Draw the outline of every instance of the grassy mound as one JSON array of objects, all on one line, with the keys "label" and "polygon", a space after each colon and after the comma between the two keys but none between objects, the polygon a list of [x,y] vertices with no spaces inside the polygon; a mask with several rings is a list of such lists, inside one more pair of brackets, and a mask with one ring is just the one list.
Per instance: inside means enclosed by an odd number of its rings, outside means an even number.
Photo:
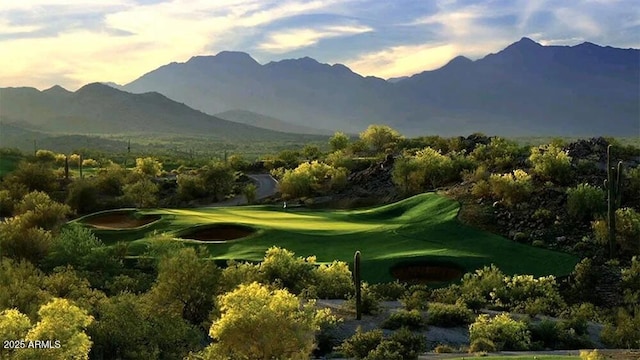
[{"label": "grassy mound", "polygon": [[117,238],[108,230],[98,229],[95,234],[108,244],[111,239],[132,241],[132,249],[144,249],[150,240],[145,236],[154,231],[167,233],[175,237],[183,237],[186,230],[205,225],[220,224],[238,224],[260,230],[249,239],[241,239],[231,242],[206,243],[213,259],[221,260],[229,259],[259,261],[270,246],[279,246],[293,251],[299,256],[316,255],[319,262],[329,262],[333,260],[352,261],[354,252],[359,249],[362,253],[363,279],[373,283],[394,280],[391,269],[409,261],[453,264],[465,272],[493,263],[507,274],[524,273],[536,276],[569,274],[579,259],[567,254],[520,244],[496,235],[463,225],[456,219],[460,204],[432,192],[415,196],[396,203],[364,210],[324,211],[296,210],[270,206],[258,206],[191,209],[163,209],[140,211],[140,215],[160,216],[163,220],[146,227],[144,231],[119,232]]},{"label": "grassy mound", "polygon": [[117,210],[115,211],[109,211],[93,214],[80,219],[80,222],[91,226],[98,229],[131,229],[138,228],[151,223],[160,219],[161,215],[155,215],[151,214],[143,215],[138,214],[135,210]]}]

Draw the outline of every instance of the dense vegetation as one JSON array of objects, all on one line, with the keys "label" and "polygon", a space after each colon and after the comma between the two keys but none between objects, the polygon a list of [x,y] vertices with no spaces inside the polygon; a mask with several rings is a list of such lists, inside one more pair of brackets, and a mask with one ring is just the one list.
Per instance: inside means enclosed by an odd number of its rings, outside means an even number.
[{"label": "dense vegetation", "polygon": [[[87,151],[63,154],[42,150],[27,156],[16,151],[2,151],[0,198],[0,338],[27,341],[41,339],[60,340],[59,347],[46,353],[49,358],[142,359],[300,358],[337,352],[349,357],[375,359],[410,359],[429,349],[423,331],[428,326],[469,328],[467,351],[478,351],[594,348],[592,322],[603,324],[598,339],[604,347],[640,348],[640,191],[639,149],[606,139],[568,143],[559,140],[535,147],[480,134],[446,139],[435,136],[407,139],[386,126],[370,126],[357,140],[337,133],[322,147],[312,144],[265,155],[255,162],[234,154],[215,160],[193,156],[119,156]],[[271,201],[310,204],[321,197],[348,196],[358,175],[376,170],[393,183],[391,198],[406,200],[372,208],[343,211],[298,209],[285,210],[266,205],[238,208],[187,209],[238,194],[255,194],[255,187],[245,173],[269,171],[280,180],[280,193]],[[364,257],[362,298],[365,314],[379,312],[381,300],[400,300],[403,308],[381,324],[388,332],[359,330],[346,338],[337,339],[335,329],[353,317],[354,293],[350,264],[355,249],[370,257]],[[393,283],[389,268],[402,256],[419,256],[429,260],[451,258],[466,272],[458,281],[429,285]],[[240,222],[260,229],[250,240],[217,244],[175,241],[188,228],[213,221]],[[140,216],[158,216],[160,221],[132,230],[102,230],[82,225],[82,215],[125,207],[147,208],[136,212]],[[623,160],[622,183],[614,236],[610,237],[603,166],[608,144],[615,160]],[[2,359],[42,358],[42,350],[2,348]],[[314,301],[326,298],[348,299],[340,311],[322,310]],[[614,239],[615,252],[609,252],[608,240]],[[447,351],[446,343],[433,348]]]}]

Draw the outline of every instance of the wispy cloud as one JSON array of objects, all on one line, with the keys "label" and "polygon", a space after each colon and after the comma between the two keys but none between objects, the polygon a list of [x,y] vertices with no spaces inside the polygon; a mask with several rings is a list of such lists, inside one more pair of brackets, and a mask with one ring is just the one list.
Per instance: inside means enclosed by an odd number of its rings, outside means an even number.
[{"label": "wispy cloud", "polygon": [[296,49],[310,46],[316,44],[323,39],[353,35],[373,31],[373,28],[366,26],[338,25],[336,26],[327,26],[316,29],[309,28],[289,29],[267,35],[267,41],[259,45],[258,48],[272,53],[284,53]]},{"label": "wispy cloud", "polygon": [[577,0],[570,3],[545,0],[443,0],[432,1],[396,0],[389,2],[373,0],[51,0],[0,1],[0,86],[33,86],[44,88],[57,83],[72,89],[92,81],[111,81],[126,83],[157,67],[173,61],[184,61],[193,56],[227,50],[246,51],[266,62],[288,56],[315,56],[326,62],[342,62],[363,74],[384,77],[406,75],[439,67],[458,54],[476,58],[497,51],[524,35],[549,45],[586,41],[621,47],[640,47],[640,9],[634,0]]}]

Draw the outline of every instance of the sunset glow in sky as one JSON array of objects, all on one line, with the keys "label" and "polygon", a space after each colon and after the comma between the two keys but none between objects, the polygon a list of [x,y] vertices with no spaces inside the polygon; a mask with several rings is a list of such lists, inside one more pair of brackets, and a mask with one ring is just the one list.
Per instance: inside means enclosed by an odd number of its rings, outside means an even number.
[{"label": "sunset glow in sky", "polygon": [[245,51],[261,63],[308,56],[325,63],[343,63],[359,74],[386,78],[407,75],[439,67],[460,54],[474,59],[499,50],[525,36],[544,44],[574,45],[585,41],[625,48],[640,48],[640,5],[637,0],[577,0],[573,1],[497,0],[492,1],[452,0],[425,1],[407,0],[165,0],[7,0],[0,3],[0,87],[31,86],[43,89],[59,84],[72,91],[89,82],[108,81],[125,84],[164,64],[187,61],[191,56],[214,54],[224,50]]}]

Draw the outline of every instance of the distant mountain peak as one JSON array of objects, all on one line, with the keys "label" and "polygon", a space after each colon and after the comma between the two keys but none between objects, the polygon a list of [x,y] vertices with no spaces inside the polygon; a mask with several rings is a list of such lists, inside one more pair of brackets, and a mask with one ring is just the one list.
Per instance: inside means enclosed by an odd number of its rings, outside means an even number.
[{"label": "distant mountain peak", "polygon": [[59,85],[55,85],[50,88],[45,90],[43,90],[43,93],[63,94],[70,94],[71,92]]},{"label": "distant mountain peak", "polygon": [[122,91],[100,82],[90,83],[85,85],[79,89],[74,93],[78,94],[91,94],[100,95],[118,93]]},{"label": "distant mountain peak", "polygon": [[465,65],[473,63],[474,62],[470,59],[464,56],[458,55],[460,56],[457,56],[448,62],[445,66],[454,66]]},{"label": "distant mountain peak", "polygon": [[188,63],[205,64],[214,62],[217,63],[245,66],[254,66],[260,64],[248,54],[244,52],[234,51],[222,51],[217,54],[213,56],[194,56],[189,59]]},{"label": "distant mountain peak", "polygon": [[544,46],[527,37],[522,37],[520,40],[510,45],[503,50],[504,51],[517,49],[523,51],[542,48]]}]

